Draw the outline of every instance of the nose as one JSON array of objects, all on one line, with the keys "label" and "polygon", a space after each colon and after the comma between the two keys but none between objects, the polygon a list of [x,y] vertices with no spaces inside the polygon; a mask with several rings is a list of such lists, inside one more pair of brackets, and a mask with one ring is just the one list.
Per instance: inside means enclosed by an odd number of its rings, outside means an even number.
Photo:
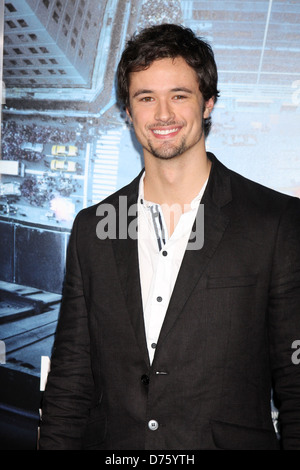
[{"label": "nose", "polygon": [[166,100],[159,100],[156,107],[155,114],[155,119],[158,121],[167,122],[174,119],[174,112],[173,112],[171,104]]}]

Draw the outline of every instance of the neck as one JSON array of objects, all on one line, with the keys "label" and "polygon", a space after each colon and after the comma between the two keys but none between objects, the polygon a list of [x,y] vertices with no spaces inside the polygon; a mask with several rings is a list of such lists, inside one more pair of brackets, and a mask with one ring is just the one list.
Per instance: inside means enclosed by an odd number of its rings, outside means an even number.
[{"label": "neck", "polygon": [[194,159],[186,159],[178,157],[168,160],[162,160],[151,157],[151,159],[145,159],[145,170],[144,191],[145,199],[160,204],[165,204],[169,205],[178,204],[182,206],[189,204],[198,194],[208,177],[211,167],[211,163],[204,151],[203,155]]}]

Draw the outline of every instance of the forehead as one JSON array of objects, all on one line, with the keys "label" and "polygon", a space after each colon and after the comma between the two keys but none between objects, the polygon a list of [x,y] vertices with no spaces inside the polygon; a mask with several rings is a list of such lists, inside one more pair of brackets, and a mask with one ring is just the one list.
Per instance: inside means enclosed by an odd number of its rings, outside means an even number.
[{"label": "forehead", "polygon": [[159,90],[165,90],[187,86],[198,89],[199,85],[196,73],[186,62],[182,57],[176,57],[175,59],[169,58],[165,58],[154,61],[148,68],[140,71],[130,73],[129,80],[129,91],[130,95],[134,94],[138,89],[143,88],[154,91]]}]

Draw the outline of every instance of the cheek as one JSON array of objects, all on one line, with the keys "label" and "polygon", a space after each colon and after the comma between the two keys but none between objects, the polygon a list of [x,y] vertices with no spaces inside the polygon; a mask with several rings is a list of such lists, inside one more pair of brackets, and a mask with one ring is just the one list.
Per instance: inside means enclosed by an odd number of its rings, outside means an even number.
[{"label": "cheek", "polygon": [[132,122],[135,129],[139,132],[145,132],[145,128],[146,129],[148,124],[151,123],[151,116],[149,112],[138,110],[140,111],[133,111],[131,117]]},{"label": "cheek", "polygon": [[187,123],[190,127],[191,129],[197,131],[202,128],[203,118],[202,110],[198,108],[191,109],[191,108],[186,111],[184,117]]}]

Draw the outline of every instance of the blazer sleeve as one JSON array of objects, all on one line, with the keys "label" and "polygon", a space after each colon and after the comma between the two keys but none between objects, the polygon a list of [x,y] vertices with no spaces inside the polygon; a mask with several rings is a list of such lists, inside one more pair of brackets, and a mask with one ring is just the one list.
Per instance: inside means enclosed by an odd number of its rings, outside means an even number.
[{"label": "blazer sleeve", "polygon": [[300,200],[292,197],[281,217],[277,232],[272,271],[269,296],[269,328],[270,356],[272,371],[275,402],[279,412],[279,420],[281,439],[283,449],[292,450],[300,450],[300,365],[293,360],[293,343],[300,339]]},{"label": "blazer sleeve", "polygon": [[43,400],[39,446],[39,450],[71,450],[80,449],[83,434],[92,398],[94,387],[91,370],[90,351],[90,345],[87,316],[87,311],[83,291],[83,286],[80,266],[77,251],[77,237],[78,215],[74,223],[68,247],[65,282],[61,308],[51,360],[51,367]]}]

